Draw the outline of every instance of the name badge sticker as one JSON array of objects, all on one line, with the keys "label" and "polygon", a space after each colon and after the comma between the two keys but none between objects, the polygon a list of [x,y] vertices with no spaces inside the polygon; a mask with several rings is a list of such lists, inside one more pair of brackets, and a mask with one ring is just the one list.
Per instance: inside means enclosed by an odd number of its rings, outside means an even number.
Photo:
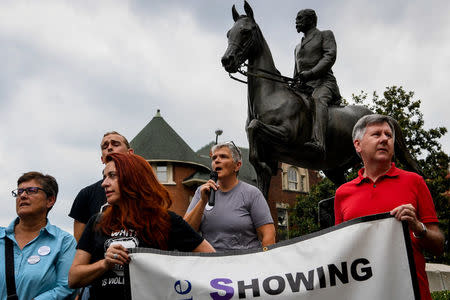
[{"label": "name badge sticker", "polygon": [[32,265],[36,264],[40,261],[40,257],[37,255],[32,255],[34,256],[30,256],[27,261],[28,261],[28,263]]},{"label": "name badge sticker", "polygon": [[38,249],[38,254],[42,256],[44,256],[48,255],[51,251],[50,247],[48,246],[43,246]]}]

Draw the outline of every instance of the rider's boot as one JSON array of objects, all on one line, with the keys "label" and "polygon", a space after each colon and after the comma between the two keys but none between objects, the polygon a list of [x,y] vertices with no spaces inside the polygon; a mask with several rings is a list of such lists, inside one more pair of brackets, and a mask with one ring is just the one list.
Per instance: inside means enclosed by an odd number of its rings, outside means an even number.
[{"label": "rider's boot", "polygon": [[320,103],[321,102],[316,102],[315,108],[315,112],[313,116],[313,125],[312,130],[311,141],[305,143],[305,148],[316,153],[319,158],[324,159],[326,151],[325,146],[325,139],[326,129],[328,117],[328,111],[327,106]]}]

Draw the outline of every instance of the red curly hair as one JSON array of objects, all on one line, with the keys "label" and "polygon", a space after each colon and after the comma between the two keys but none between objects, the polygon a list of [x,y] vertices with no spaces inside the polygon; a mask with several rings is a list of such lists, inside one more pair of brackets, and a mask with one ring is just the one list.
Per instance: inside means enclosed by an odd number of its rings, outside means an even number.
[{"label": "red curly hair", "polygon": [[157,246],[161,249],[167,249],[168,234],[171,226],[168,210],[172,202],[167,189],[159,183],[150,164],[141,156],[134,154],[113,153],[106,157],[107,162],[113,161],[115,164],[120,192],[120,200],[115,204],[107,207],[98,223],[97,227],[107,234],[124,229],[129,230],[135,230],[137,236],[147,243],[153,245]]}]

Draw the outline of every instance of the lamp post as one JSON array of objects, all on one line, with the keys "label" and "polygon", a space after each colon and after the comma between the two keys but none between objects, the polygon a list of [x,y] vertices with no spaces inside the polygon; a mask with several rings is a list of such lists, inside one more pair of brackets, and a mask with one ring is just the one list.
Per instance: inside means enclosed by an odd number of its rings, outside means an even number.
[{"label": "lamp post", "polygon": [[217,146],[218,142],[218,136],[222,134],[223,132],[223,130],[219,129],[218,129],[215,131],[216,137],[215,143]]}]

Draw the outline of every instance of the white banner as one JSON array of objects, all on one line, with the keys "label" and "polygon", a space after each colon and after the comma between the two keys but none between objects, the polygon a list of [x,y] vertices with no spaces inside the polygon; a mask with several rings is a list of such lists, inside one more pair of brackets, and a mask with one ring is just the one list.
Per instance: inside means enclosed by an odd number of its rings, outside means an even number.
[{"label": "white banner", "polygon": [[240,299],[297,299],[320,300],[328,299],[339,300],[419,299],[417,283],[409,236],[406,226],[385,214],[356,219],[316,233],[276,244],[265,251],[261,250],[221,254],[176,253],[150,249],[138,248],[131,250],[132,261],[126,271],[126,284],[130,299],[134,300],[163,299],[177,300],[186,299],[210,299],[217,300]]}]

